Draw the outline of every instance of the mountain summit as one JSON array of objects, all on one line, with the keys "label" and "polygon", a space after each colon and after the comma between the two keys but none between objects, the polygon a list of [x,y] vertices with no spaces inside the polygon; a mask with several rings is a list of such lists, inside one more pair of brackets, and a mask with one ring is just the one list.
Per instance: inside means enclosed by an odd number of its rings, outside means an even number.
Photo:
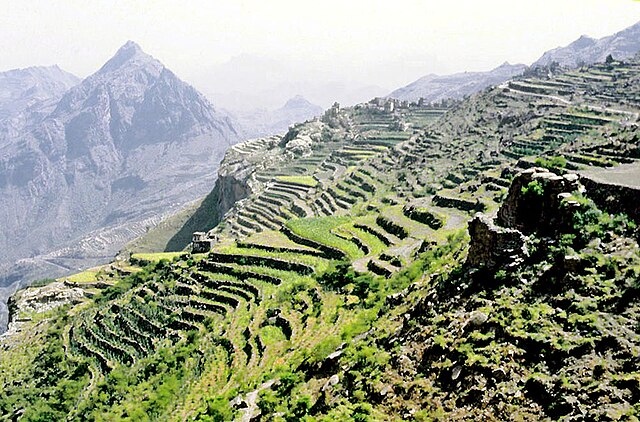
[{"label": "mountain summit", "polygon": [[[0,140],[4,147],[0,163],[0,221],[6,222],[0,229],[0,248],[5,251],[0,260],[0,288],[12,280],[38,275],[44,267],[55,273],[110,258],[126,242],[167,214],[206,193],[215,179],[216,170],[226,148],[238,140],[237,132],[226,115],[215,110],[205,97],[144,51],[136,43],[129,41],[95,73],[67,91],[49,114],[28,124]],[[18,268],[5,266],[25,257]]]},{"label": "mountain summit", "polygon": [[108,60],[96,74],[105,74],[111,72],[116,71],[124,66],[137,66],[135,67],[147,66],[155,68],[159,70],[164,66],[161,63],[143,51],[141,47],[136,43],[132,41],[127,41],[116,53],[110,60]]}]

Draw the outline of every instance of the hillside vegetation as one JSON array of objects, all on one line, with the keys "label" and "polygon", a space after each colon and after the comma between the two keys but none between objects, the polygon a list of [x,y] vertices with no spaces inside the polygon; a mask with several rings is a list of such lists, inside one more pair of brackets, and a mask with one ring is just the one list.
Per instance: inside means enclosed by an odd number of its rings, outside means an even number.
[{"label": "hillside vegetation", "polygon": [[[11,302],[14,323],[0,345],[0,416],[8,420],[318,420],[538,420],[542,419],[595,420],[633,419],[639,414],[640,364],[638,210],[637,183],[618,184],[606,170],[637,169],[640,61],[597,64],[551,78],[525,77],[488,89],[447,109],[380,99],[351,108],[332,107],[319,119],[295,125],[284,136],[256,139],[232,146],[225,156],[217,185],[186,225],[205,232],[209,253],[139,251],[86,274],[21,291]],[[175,235],[173,245],[184,245],[184,231]],[[598,180],[588,173],[600,168]]]}]

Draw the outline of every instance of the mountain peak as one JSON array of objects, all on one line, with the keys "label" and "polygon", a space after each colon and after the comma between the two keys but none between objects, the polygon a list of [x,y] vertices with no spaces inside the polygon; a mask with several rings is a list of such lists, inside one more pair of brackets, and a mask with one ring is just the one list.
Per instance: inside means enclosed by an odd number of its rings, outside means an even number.
[{"label": "mountain peak", "polygon": [[591,46],[596,43],[596,40],[586,35],[582,35],[576,40],[572,43],[569,45],[575,48],[587,48]]},{"label": "mountain peak", "polygon": [[153,57],[144,52],[140,46],[133,41],[129,40],[120,48],[110,60],[105,63],[98,73],[102,73],[111,72],[120,68],[126,64],[136,62],[147,63],[154,62],[160,64]]},{"label": "mountain peak", "polygon": [[135,42],[131,40],[129,40],[119,49],[121,51],[130,50],[138,51],[142,52],[142,50],[140,46]]},{"label": "mountain peak", "polygon": [[284,106],[284,108],[297,107],[303,105],[312,105],[305,97],[299,94],[298,94],[288,100],[287,101]]}]

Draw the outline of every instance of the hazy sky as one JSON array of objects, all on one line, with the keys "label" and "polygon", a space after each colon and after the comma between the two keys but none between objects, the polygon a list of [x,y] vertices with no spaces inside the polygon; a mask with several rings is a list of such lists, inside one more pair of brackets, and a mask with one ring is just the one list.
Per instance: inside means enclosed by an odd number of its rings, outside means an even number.
[{"label": "hazy sky", "polygon": [[128,39],[132,39],[187,81],[200,78],[216,65],[242,54],[274,58],[303,72],[395,88],[426,74],[489,69],[505,61],[531,63],[548,49],[571,42],[583,33],[600,38],[640,21],[640,2],[629,0],[442,0],[438,1],[398,0],[386,1],[364,0],[287,1],[283,0],[218,1],[112,0],[0,0],[0,70],[37,65],[55,64],[82,77],[94,72]]}]

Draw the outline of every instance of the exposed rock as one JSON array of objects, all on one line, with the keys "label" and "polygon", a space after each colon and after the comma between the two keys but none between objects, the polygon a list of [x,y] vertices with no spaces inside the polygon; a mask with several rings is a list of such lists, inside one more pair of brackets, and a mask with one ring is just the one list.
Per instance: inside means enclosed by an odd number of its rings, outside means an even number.
[{"label": "exposed rock", "polygon": [[286,146],[286,151],[296,156],[304,156],[311,155],[311,149],[313,142],[310,136],[306,135],[302,135],[295,138],[288,142]]},{"label": "exposed rock", "polygon": [[601,208],[612,213],[625,213],[636,222],[640,222],[640,188],[619,183],[609,183],[602,180],[597,177],[588,177],[581,177],[581,183],[585,186],[588,196]]},{"label": "exposed rock", "polygon": [[468,255],[467,263],[474,267],[483,267],[490,271],[496,270],[503,267],[517,266],[522,262],[523,258],[529,254],[526,246],[526,237],[518,230],[500,227],[496,226],[490,218],[482,214],[478,213],[469,223],[469,231],[471,238],[470,247]]},{"label": "exposed rock", "polygon": [[237,401],[238,407],[242,408],[242,414],[240,420],[244,422],[249,422],[253,420],[260,415],[260,410],[257,404],[260,392],[265,389],[269,389],[276,384],[279,380],[273,379],[267,381],[262,384],[255,390],[246,394],[246,396]]},{"label": "exposed rock", "polygon": [[[80,79],[54,65],[55,66],[43,67],[39,66],[0,72],[0,121],[10,117],[19,119],[26,118],[26,113],[21,116],[16,115],[34,107],[43,111],[41,106],[52,105],[69,89],[80,82]],[[11,122],[12,127],[16,125]]]},{"label": "exposed rock", "polygon": [[331,390],[331,388],[335,385],[339,383],[339,377],[337,374],[333,374],[327,381],[323,386],[321,391],[325,392],[326,391]]},{"label": "exposed rock", "polygon": [[63,282],[54,282],[41,287],[33,287],[21,290],[17,292],[9,298],[8,304],[9,312],[9,321],[8,330],[2,335],[8,337],[21,330],[21,326],[25,323],[31,321],[34,314],[39,314],[50,311],[63,305],[80,303],[85,297],[83,289],[69,286]]},{"label": "exposed rock", "polygon": [[[46,107],[47,113],[33,112],[21,127],[7,134],[0,130],[0,143],[3,147],[0,165],[0,247],[0,288],[20,280],[29,280],[69,272],[71,268],[96,265],[107,261],[132,239],[145,233],[147,228],[160,222],[163,216],[175,214],[187,204],[209,192],[216,176],[215,172],[225,150],[239,139],[227,115],[218,111],[195,89],[182,81],[159,61],[146,54],[134,42],[128,42],[99,70],[68,90],[59,100]],[[75,82],[73,77],[57,75],[70,80],[51,90],[52,96]]]},{"label": "exposed rock", "polygon": [[523,73],[527,66],[520,64],[513,65],[505,63],[500,66],[488,72],[466,72],[447,75],[427,75],[402,88],[395,90],[388,97],[404,100],[415,101],[422,98],[427,102],[431,102],[454,98],[460,98],[480,91],[492,85],[497,85],[518,75]]},{"label": "exposed rock", "polygon": [[605,62],[607,56],[612,55],[614,59],[624,60],[633,57],[640,49],[640,22],[617,33],[600,39],[594,39],[583,35],[575,41],[565,47],[561,47],[545,52],[542,57],[532,64],[532,67],[541,66],[547,66],[557,63],[563,66],[570,67],[578,67],[585,64],[589,64],[601,62]]},{"label": "exposed rock", "polygon": [[498,212],[497,224],[503,227],[515,229],[528,233],[542,231],[546,233],[554,232],[568,221],[569,213],[563,212],[565,208],[560,206],[561,201],[569,194],[582,189],[578,181],[578,176],[574,174],[569,174],[561,176],[542,168],[535,167],[523,171],[513,179],[508,195]]},{"label": "exposed rock", "polygon": [[465,327],[468,327],[472,329],[482,326],[488,319],[488,315],[486,313],[479,311],[475,311],[473,312],[472,312],[465,324]]}]

